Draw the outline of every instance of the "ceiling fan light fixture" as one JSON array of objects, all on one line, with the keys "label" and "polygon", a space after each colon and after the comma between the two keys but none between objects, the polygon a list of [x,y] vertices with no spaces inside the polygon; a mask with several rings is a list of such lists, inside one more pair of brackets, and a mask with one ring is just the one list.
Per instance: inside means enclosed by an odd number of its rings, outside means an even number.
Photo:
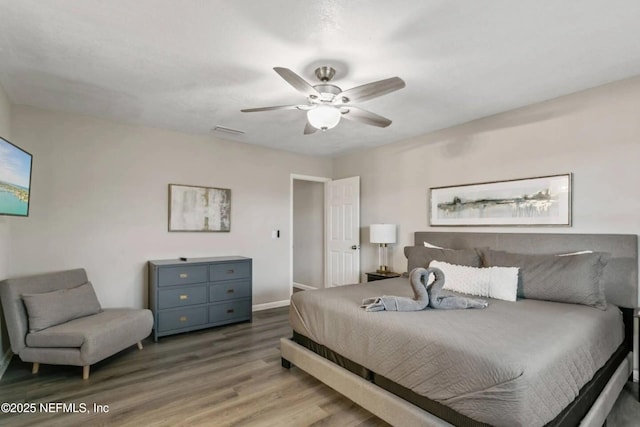
[{"label": "ceiling fan light fixture", "polygon": [[340,110],[332,106],[324,105],[320,105],[307,111],[307,119],[312,126],[323,131],[334,128],[339,123],[341,116]]},{"label": "ceiling fan light fixture", "polygon": [[384,117],[360,108],[355,104],[385,95],[405,87],[405,83],[400,77],[393,77],[369,83],[344,90],[330,82],[335,74],[335,69],[329,66],[324,66],[315,70],[316,77],[320,80],[320,84],[312,85],[290,69],[282,67],[274,67],[274,71],[295,89],[306,97],[307,103],[298,105],[286,105],[266,107],[242,109],[241,112],[256,112],[293,109],[307,111],[307,122],[304,128],[304,135],[312,134],[319,130],[325,131],[333,128],[339,124],[342,115],[348,120],[382,128],[388,127],[392,122]]}]

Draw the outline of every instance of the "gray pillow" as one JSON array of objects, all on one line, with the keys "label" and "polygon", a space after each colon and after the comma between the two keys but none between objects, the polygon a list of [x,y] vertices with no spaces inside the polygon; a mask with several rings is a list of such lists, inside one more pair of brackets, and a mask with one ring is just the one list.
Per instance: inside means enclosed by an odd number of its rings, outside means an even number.
[{"label": "gray pillow", "polygon": [[482,250],[483,266],[519,267],[518,297],[568,303],[582,304],[606,310],[606,301],[601,278],[610,254],[602,253],[591,253],[566,256],[518,254],[501,251],[487,250]]},{"label": "gray pillow", "polygon": [[34,332],[78,318],[98,313],[102,310],[91,283],[89,282],[77,287],[36,294],[22,294],[22,298],[26,308],[29,319],[29,331]]},{"label": "gray pillow", "polygon": [[481,267],[481,258],[479,252],[474,249],[470,249],[456,250],[432,248],[421,246],[408,246],[403,249],[408,262],[407,271],[409,272],[416,268],[420,267],[427,268],[433,260],[454,264],[475,267]]}]

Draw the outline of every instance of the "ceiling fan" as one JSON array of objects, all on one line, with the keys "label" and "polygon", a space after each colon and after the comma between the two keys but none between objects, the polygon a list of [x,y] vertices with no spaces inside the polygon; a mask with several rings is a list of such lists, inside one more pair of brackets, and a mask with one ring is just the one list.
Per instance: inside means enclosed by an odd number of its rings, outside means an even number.
[{"label": "ceiling fan", "polygon": [[358,122],[379,127],[387,127],[393,122],[386,118],[358,107],[353,104],[369,100],[389,93],[405,87],[405,83],[400,77],[394,77],[362,85],[343,91],[340,87],[329,83],[335,74],[335,69],[329,66],[323,66],[315,69],[315,75],[322,82],[313,86],[289,69],[281,67],[274,67],[275,71],[294,88],[306,96],[307,104],[277,106],[243,109],[242,112],[258,112],[262,111],[295,109],[307,111],[307,123],[304,129],[304,135],[312,134],[318,130],[326,131],[336,126],[342,117]]}]

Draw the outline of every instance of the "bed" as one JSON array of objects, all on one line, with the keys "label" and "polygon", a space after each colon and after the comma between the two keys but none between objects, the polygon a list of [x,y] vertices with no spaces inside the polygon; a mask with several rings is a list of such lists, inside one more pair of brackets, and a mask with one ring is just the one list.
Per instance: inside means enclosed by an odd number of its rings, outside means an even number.
[{"label": "bed", "polygon": [[457,425],[472,426],[495,425],[601,425],[632,371],[632,309],[637,306],[638,270],[637,235],[416,232],[414,246],[408,253],[419,253],[426,242],[462,253],[466,249],[480,248],[524,254],[563,254],[586,250],[611,254],[600,276],[608,304],[604,310],[581,304],[572,304],[527,298],[512,302],[489,299],[489,308],[481,310],[430,310],[406,313],[369,313],[359,307],[362,299],[382,295],[412,296],[406,277],[296,294],[292,297],[290,319],[294,332],[293,339],[281,339],[283,367],[295,365],[393,425]]}]

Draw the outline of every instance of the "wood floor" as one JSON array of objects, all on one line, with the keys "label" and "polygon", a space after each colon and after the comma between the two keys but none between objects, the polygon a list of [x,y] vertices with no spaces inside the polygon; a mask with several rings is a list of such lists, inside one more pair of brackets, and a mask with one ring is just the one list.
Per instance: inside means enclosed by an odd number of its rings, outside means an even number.
[{"label": "wood floor", "polygon": [[31,366],[14,357],[0,383],[0,402],[55,402],[84,404],[93,412],[93,404],[108,405],[109,413],[71,413],[0,414],[0,426],[38,425],[49,426],[97,425],[175,426],[179,425],[234,426],[381,426],[388,425],[298,369],[284,370],[280,362],[279,339],[292,334],[288,321],[288,307],[254,313],[253,322],[161,338],[157,344],[147,339],[141,352],[135,346],[91,367],[91,377],[84,382],[81,378],[82,368],[41,365],[39,374],[31,375]]},{"label": "wood floor", "polygon": [[[298,369],[286,370],[280,367],[279,338],[292,335],[287,319],[288,307],[254,313],[253,322],[162,338],[158,343],[146,340],[142,352],[134,346],[92,367],[90,380],[81,380],[81,368],[41,365],[39,374],[31,375],[31,366],[14,358],[0,382],[0,402],[53,403],[76,404],[76,409],[83,412],[83,403],[89,413],[65,413],[62,406],[49,405],[50,413],[38,411],[34,414],[0,414],[0,426],[46,426],[103,425],[172,426],[187,425],[228,426],[383,426],[387,424]],[[629,385],[620,397],[608,422],[609,427],[640,425],[640,404],[636,399],[637,385]],[[102,407],[102,413],[93,412]]]}]

